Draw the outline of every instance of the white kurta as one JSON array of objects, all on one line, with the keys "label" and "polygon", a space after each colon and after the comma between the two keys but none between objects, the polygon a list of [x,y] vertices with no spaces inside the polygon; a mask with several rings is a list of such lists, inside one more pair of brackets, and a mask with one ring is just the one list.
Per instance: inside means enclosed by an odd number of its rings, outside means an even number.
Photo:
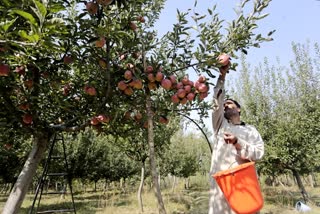
[{"label": "white kurta", "polygon": [[[209,210],[209,214],[230,214],[234,213],[230,208],[222,192],[212,176],[214,174],[219,171],[228,169],[230,168],[249,161],[255,161],[261,159],[264,153],[264,143],[258,131],[253,126],[244,124],[240,125],[234,125],[228,122],[224,117],[224,106],[223,106],[225,98],[224,85],[224,81],[219,79],[214,91],[214,98],[213,113],[212,117],[214,133],[214,139],[210,173],[210,189]],[[228,132],[232,133],[236,136],[241,147],[241,149],[237,150],[234,145],[225,143],[223,135],[224,132]]]}]

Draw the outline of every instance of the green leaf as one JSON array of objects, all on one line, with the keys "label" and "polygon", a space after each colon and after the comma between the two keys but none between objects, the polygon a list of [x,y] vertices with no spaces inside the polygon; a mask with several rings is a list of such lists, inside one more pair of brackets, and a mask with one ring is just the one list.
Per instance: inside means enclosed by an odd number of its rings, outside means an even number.
[{"label": "green leaf", "polygon": [[47,10],[45,6],[40,2],[36,0],[33,0],[33,1],[35,4],[37,8],[41,15],[41,17],[37,17],[42,20],[43,19],[44,19],[47,14]]},{"label": "green leaf", "polygon": [[277,30],[272,30],[274,31],[271,31],[266,35],[270,36]]},{"label": "green leaf", "polygon": [[31,42],[38,42],[40,37],[39,36],[38,34],[28,35],[26,31],[22,30],[20,30],[18,34],[23,38],[29,40]]},{"label": "green leaf", "polygon": [[247,50],[243,49],[241,51],[245,54],[247,55]]},{"label": "green leaf", "polygon": [[0,25],[5,32],[8,30],[17,19],[17,16],[16,18],[10,21],[7,21],[0,23]]},{"label": "green leaf", "polygon": [[16,9],[15,8],[12,12],[17,14],[21,16],[30,22],[31,24],[36,26],[37,24],[36,20],[33,16],[33,15],[27,12],[20,10]]},{"label": "green leaf", "polygon": [[265,14],[255,17],[256,20],[260,20],[268,16],[270,14],[267,14],[269,13]]}]

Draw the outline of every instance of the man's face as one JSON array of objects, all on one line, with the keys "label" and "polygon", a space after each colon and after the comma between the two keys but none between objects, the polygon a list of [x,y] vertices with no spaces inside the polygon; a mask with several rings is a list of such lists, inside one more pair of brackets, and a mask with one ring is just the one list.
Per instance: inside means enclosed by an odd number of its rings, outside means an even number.
[{"label": "man's face", "polygon": [[238,108],[236,104],[231,100],[226,100],[224,104],[224,114],[225,118],[229,120],[230,119],[235,116],[240,116],[240,108]]}]

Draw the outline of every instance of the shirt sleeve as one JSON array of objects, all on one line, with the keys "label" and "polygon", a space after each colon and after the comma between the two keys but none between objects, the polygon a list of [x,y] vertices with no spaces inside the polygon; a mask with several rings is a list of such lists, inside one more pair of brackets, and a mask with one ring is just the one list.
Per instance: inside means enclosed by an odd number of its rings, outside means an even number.
[{"label": "shirt sleeve", "polygon": [[219,78],[216,85],[214,89],[213,104],[212,122],[213,126],[214,133],[217,134],[222,124],[224,116],[224,111],[223,107],[225,94],[224,87],[224,80],[223,80]]},{"label": "shirt sleeve", "polygon": [[247,140],[239,138],[238,139],[238,144],[240,144],[240,148],[238,151],[238,153],[242,159],[247,159],[251,161],[255,161],[261,159],[264,154],[264,143],[259,133],[253,126],[249,126],[250,128],[249,136],[248,136]]}]

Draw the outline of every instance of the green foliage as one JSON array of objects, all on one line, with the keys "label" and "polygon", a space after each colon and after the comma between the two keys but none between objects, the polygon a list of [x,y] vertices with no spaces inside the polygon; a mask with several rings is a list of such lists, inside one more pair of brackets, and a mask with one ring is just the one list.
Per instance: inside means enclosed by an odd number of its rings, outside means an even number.
[{"label": "green foliage", "polygon": [[199,136],[195,136],[192,133],[188,134],[184,134],[180,131],[172,138],[172,142],[169,147],[164,153],[164,155],[160,163],[161,171],[164,175],[170,174],[174,176],[180,177],[187,178],[193,175],[202,169],[207,171],[209,166],[203,164],[210,162],[206,160],[209,156],[210,158],[210,153],[205,142],[204,138]]},{"label": "green foliage", "polygon": [[[263,18],[260,14],[269,4],[269,0],[256,1],[251,14],[247,16],[239,12],[239,18],[231,24],[225,36],[222,30],[224,20],[220,20],[214,8],[208,10],[209,16],[213,18],[208,22],[207,15],[193,14],[178,11],[178,19],[171,32],[158,39],[153,28],[165,1],[116,1],[109,5],[102,5],[96,4],[96,11],[83,3],[78,1],[44,1],[35,0],[16,3],[7,1],[1,3],[0,8],[1,17],[0,22],[0,55],[1,63],[9,65],[10,69],[8,76],[1,76],[1,101],[4,101],[3,115],[14,115],[5,121],[9,125],[29,133],[39,129],[67,130],[73,127],[79,127],[71,130],[78,130],[88,125],[91,118],[103,113],[112,116],[113,124],[104,130],[112,132],[111,128],[123,123],[122,118],[126,111],[139,111],[145,115],[145,90],[137,90],[130,98],[117,89],[117,83],[122,79],[125,71],[134,67],[134,77],[141,80],[147,85],[145,70],[147,65],[151,65],[155,69],[162,69],[166,76],[174,74],[180,80],[184,77],[188,68],[194,68],[198,74],[205,72],[212,76],[212,70],[217,67],[216,57],[222,52],[227,52],[234,56],[236,50],[245,49],[267,40],[260,35],[256,37],[253,31],[257,26],[256,21]],[[175,91],[156,90],[151,92],[152,106],[159,114],[167,115],[171,112],[181,108],[170,101],[170,97]],[[199,113],[205,115],[210,105],[198,99],[194,103],[184,106],[184,110],[195,108],[199,109]],[[32,124],[23,124],[21,117],[27,114],[32,116]],[[188,20],[190,15],[196,24],[196,36],[193,35],[194,30]],[[96,92],[93,97],[86,92],[87,88],[93,88]],[[248,6],[244,3],[238,11]],[[28,108],[21,108],[21,105],[28,105]],[[235,33],[240,36],[234,38]]]},{"label": "green foliage", "polygon": [[0,143],[0,177],[1,183],[5,183],[3,184],[9,183],[13,184],[15,182],[18,175],[22,168],[23,164],[27,157],[28,151],[31,147],[30,140],[25,140],[17,137],[20,135],[14,135],[12,132],[7,140],[5,137],[3,131],[1,134],[1,140],[5,141]]},{"label": "green foliage", "polygon": [[117,147],[115,138],[111,136],[99,136],[94,132],[89,129],[84,132],[80,133],[73,141],[71,138],[67,148],[68,157],[68,161],[71,167],[71,171],[74,177],[84,180],[94,181],[96,182],[102,179],[110,181],[117,181],[121,178],[127,178],[137,173],[139,169],[135,163],[130,159],[126,156],[125,152]]}]

